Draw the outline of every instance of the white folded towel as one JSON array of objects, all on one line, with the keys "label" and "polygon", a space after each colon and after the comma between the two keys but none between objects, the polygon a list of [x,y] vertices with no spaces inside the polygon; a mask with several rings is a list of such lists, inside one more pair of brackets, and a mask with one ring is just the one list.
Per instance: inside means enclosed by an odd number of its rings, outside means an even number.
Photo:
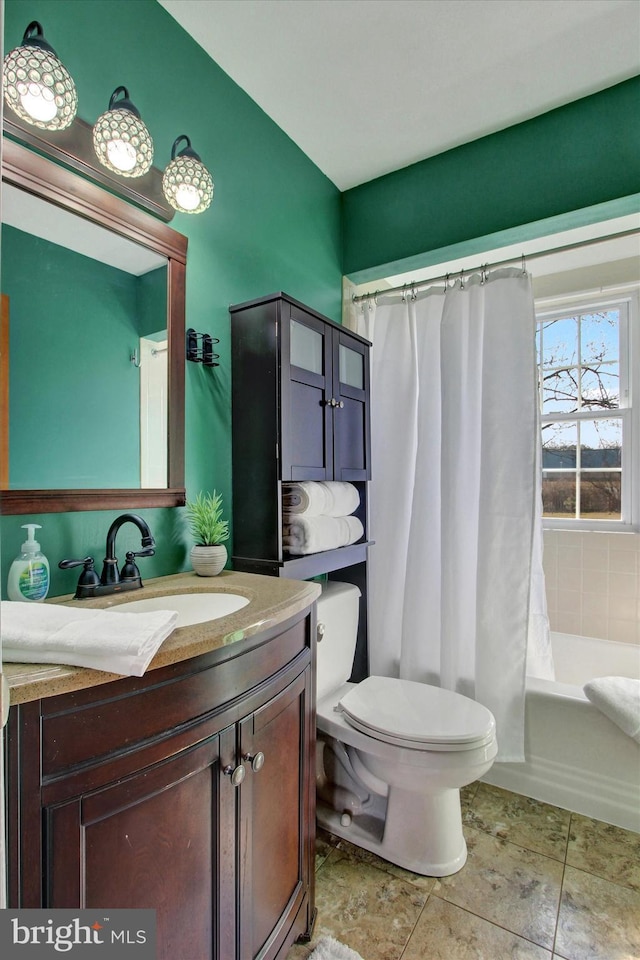
[{"label": "white folded towel", "polygon": [[162,610],[139,613],[129,613],[95,609],[85,609],[63,605],[2,601],[0,611],[0,631],[3,660],[12,662],[69,664],[126,675],[142,676],[159,647],[176,627],[177,611]]},{"label": "white folded towel", "polygon": [[359,519],[351,516],[343,517],[335,517],[323,516],[312,517],[298,516],[283,524],[283,546],[289,553],[299,555],[319,552],[333,549],[354,543],[362,537],[364,532],[363,525]]},{"label": "white folded towel", "polygon": [[594,679],[583,686],[583,690],[588,699],[603,713],[623,730],[631,738],[640,744],[640,680],[612,676]]},{"label": "white folded towel", "polygon": [[337,481],[303,481],[283,484],[282,502],[284,515],[342,517],[352,514],[358,507],[360,503],[360,497],[357,489],[352,483]]}]

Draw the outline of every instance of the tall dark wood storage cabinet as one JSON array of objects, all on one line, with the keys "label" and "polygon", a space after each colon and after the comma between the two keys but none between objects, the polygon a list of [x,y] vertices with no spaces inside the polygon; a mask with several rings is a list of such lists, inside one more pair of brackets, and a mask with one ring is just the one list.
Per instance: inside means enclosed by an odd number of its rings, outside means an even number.
[{"label": "tall dark wood storage cabinet", "polygon": [[[232,344],[233,527],[235,569],[303,580],[321,574],[356,583],[362,592],[356,678],[366,675],[366,564],[368,547],[367,482],[370,478],[369,342],[282,292],[230,307]],[[366,533],[359,543],[325,552],[296,557],[287,554],[282,543],[282,482],[298,480],[339,480],[353,482],[361,494],[358,515]]]}]

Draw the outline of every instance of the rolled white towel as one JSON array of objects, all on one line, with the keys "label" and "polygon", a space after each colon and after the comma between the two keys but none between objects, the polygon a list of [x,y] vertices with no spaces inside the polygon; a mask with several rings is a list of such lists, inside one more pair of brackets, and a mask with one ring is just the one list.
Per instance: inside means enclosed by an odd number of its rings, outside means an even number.
[{"label": "rolled white towel", "polygon": [[286,551],[292,554],[299,555],[314,553],[337,548],[354,543],[362,537],[364,532],[362,522],[357,517],[332,517],[324,516],[312,517],[298,516],[283,525],[283,545]]},{"label": "rolled white towel", "polygon": [[630,678],[610,676],[610,677],[597,678],[584,685],[583,690],[588,699],[603,713],[623,730],[631,738],[640,744],[640,680]]},{"label": "rolled white towel", "polygon": [[177,619],[177,611],[161,610],[142,613],[126,613],[109,610],[85,609],[63,605],[1,601],[0,624],[3,659],[8,662],[69,664],[126,675],[142,676],[156,652],[175,627]]},{"label": "rolled white towel", "polygon": [[300,481],[300,482],[284,484],[282,496],[283,512],[288,516],[321,516],[342,517],[353,514],[360,504],[360,496],[356,487],[349,482],[335,481]]}]

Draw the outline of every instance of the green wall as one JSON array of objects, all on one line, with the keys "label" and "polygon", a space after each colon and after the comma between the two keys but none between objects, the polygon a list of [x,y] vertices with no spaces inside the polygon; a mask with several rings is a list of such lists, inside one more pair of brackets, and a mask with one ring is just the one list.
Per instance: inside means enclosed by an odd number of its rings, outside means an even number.
[{"label": "green wall", "polygon": [[[76,81],[79,97],[79,116],[90,123],[105,110],[116,86],[126,85],[155,142],[155,166],[165,167],[175,138],[186,133],[211,171],[216,189],[211,209],[196,218],[177,213],[170,226],[189,237],[187,277],[187,325],[219,338],[220,367],[212,369],[186,363],[186,482],[189,496],[201,489],[222,491],[229,516],[231,505],[231,446],[229,305],[281,289],[338,321],[341,308],[340,192],[301,151],[203,51],[154,0],[5,0],[5,52],[18,44],[28,23],[35,18]],[[63,557],[104,556],[107,529],[116,512],[81,513],[2,518],[2,586],[4,594],[8,569],[24,537],[19,525],[31,519],[43,525],[39,540],[52,565],[52,596],[74,590],[77,571],[57,571],[56,562]],[[187,544],[180,523],[181,510],[150,510],[144,512],[158,543],[156,556],[140,562],[143,578],[188,569]],[[118,535],[118,555],[139,541],[136,529],[127,524]]]},{"label": "green wall", "polygon": [[[16,489],[41,488],[136,487],[140,482],[140,418],[125,414],[139,409],[139,373],[129,360],[142,332],[138,309],[138,278],[120,270],[5,224],[2,228],[1,290],[9,297],[10,311],[10,487]],[[156,330],[166,316],[166,306],[156,314]]]},{"label": "green wall", "polygon": [[[592,221],[637,210],[640,189],[640,76],[608,89],[346,191],[343,196],[344,273],[356,282],[363,282],[543,234],[585,222],[585,209],[591,210]],[[481,238],[493,237],[491,244],[482,243]]]}]

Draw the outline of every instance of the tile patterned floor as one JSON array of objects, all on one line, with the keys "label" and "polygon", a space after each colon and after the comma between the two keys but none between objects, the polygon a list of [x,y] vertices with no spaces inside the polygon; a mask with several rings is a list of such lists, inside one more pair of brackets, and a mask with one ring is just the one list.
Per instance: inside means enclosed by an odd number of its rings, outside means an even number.
[{"label": "tile patterned floor", "polygon": [[355,949],[366,960],[640,960],[640,835],[487,785],[475,782],[463,791],[463,820],[469,855],[465,867],[453,876],[439,879],[420,877],[320,830],[316,847],[316,901],[318,915],[312,943],[294,946],[286,960],[307,960],[320,937],[330,935]]}]

